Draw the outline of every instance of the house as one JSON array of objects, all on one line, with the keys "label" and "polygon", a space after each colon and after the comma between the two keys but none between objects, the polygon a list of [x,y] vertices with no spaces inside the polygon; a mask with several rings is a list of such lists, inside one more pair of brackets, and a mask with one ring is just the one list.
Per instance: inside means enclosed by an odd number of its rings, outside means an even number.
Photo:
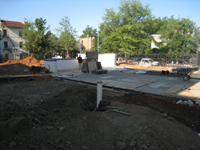
[{"label": "house", "polygon": [[0,18],[0,30],[1,34],[0,41],[0,53],[1,57],[5,58],[6,60],[23,59],[25,55],[26,57],[28,54],[29,53],[25,50],[23,48],[22,44],[25,43],[25,40],[21,38],[21,33],[20,31],[24,29],[24,22],[19,22],[13,21],[1,20]]},{"label": "house", "polygon": [[90,37],[88,34],[87,37],[81,38],[80,38],[79,42],[81,51],[84,50],[89,51],[92,47],[93,43],[93,39],[94,41],[95,37]]},{"label": "house", "polygon": [[[162,42],[161,37],[160,39],[161,35],[159,34],[152,34],[153,37],[156,42]],[[152,39],[151,45],[151,49],[155,48],[159,49],[159,47],[155,45],[154,41]]]}]

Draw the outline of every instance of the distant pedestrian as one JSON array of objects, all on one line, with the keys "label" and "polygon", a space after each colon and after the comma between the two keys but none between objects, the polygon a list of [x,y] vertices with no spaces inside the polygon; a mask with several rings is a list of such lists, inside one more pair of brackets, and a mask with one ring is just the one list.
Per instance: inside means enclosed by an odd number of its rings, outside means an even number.
[{"label": "distant pedestrian", "polygon": [[82,63],[82,58],[80,54],[78,58],[77,58],[79,65],[79,69],[81,69]]}]

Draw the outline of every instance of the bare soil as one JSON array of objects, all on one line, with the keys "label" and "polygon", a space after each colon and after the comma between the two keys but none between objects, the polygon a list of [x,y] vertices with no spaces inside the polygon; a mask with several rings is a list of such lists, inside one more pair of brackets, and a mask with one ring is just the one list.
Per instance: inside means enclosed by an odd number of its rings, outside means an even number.
[{"label": "bare soil", "polygon": [[12,149],[15,150],[41,150],[52,149],[91,150],[95,149],[99,150],[106,149],[114,150],[119,149],[133,150],[131,149],[141,150],[145,149],[154,150],[196,149],[200,149],[200,144],[198,134],[200,131],[200,109],[198,105],[191,107],[187,105],[177,105],[176,103],[179,99],[172,98],[135,92],[131,93],[124,91],[115,91],[108,89],[103,89],[103,101],[110,101],[112,107],[122,107],[127,109],[121,111],[131,114],[129,115],[115,112],[110,108],[104,111],[88,111],[89,108],[95,108],[97,94],[95,86],[87,85],[65,80],[60,80],[46,76],[42,77],[27,78],[5,79],[1,79],[0,84],[0,146],[2,150]]},{"label": "bare soil", "polygon": [[[146,150],[189,150],[200,150],[200,138],[198,135],[200,132],[200,106],[195,104],[191,108],[187,105],[175,104],[179,99],[137,92],[118,91],[110,89],[103,89],[103,93],[102,100],[111,102],[111,107],[103,111],[92,110],[96,107],[97,92],[96,86],[88,85],[72,81],[56,79],[48,76],[48,70],[46,70],[41,62],[30,57],[22,61],[13,61],[0,65],[1,76],[5,77],[0,79],[0,150],[45,150],[50,149],[55,150],[59,149],[80,150]],[[47,74],[44,76],[39,77],[15,78],[4,78],[8,75],[21,75],[23,74]],[[121,107],[126,110],[116,109],[124,113],[115,112],[112,107]]]}]

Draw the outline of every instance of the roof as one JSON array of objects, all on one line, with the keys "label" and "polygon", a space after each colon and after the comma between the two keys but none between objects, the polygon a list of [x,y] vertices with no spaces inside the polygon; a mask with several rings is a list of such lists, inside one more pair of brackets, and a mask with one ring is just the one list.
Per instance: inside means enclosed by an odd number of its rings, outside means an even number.
[{"label": "roof", "polygon": [[0,24],[1,22],[1,26],[15,27],[24,27],[24,23],[22,22],[11,21],[1,20]]}]

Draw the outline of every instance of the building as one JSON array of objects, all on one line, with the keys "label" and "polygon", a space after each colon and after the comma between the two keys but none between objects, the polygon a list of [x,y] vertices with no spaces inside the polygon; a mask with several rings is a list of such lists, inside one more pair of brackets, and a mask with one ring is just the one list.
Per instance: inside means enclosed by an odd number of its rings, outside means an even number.
[{"label": "building", "polygon": [[[159,34],[152,34],[153,37],[156,42],[162,42],[161,38],[160,40],[161,35]],[[154,41],[152,39],[151,45],[151,49],[156,48],[160,49],[159,48],[159,47],[155,45]]]},{"label": "building", "polygon": [[89,37],[89,35],[86,36],[88,37],[80,38],[79,42],[81,50],[81,51],[84,50],[89,51],[92,47],[93,43],[93,39],[94,41],[95,37]]},{"label": "building", "polygon": [[24,29],[24,22],[9,21],[3,20],[0,19],[0,30],[1,34],[0,41],[0,53],[1,57],[5,58],[7,60],[19,59],[23,59],[24,55],[28,55],[28,53],[27,51],[23,49],[22,45],[25,41],[25,40],[21,38],[21,33],[20,31]]}]

